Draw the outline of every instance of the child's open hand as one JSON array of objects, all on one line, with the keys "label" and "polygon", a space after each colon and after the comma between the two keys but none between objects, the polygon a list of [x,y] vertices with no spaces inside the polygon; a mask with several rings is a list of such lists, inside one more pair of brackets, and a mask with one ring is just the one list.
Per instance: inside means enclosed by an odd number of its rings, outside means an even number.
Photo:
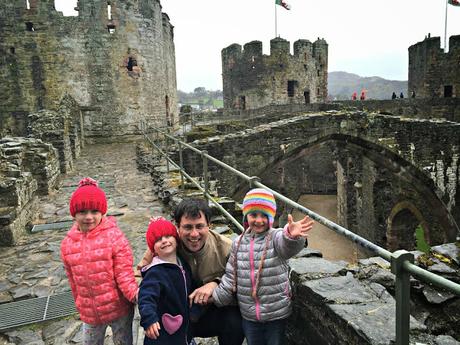
[{"label": "child's open hand", "polygon": [[157,322],[153,324],[149,326],[149,327],[145,332],[147,336],[148,337],[152,339],[157,339],[159,336],[159,331],[161,327],[160,326],[159,322]]},{"label": "child's open hand", "polygon": [[291,237],[296,237],[300,236],[305,238],[308,236],[308,232],[312,229],[314,222],[312,219],[307,216],[305,216],[302,220],[295,222],[294,223],[293,218],[291,214],[289,214],[288,217],[288,231]]}]

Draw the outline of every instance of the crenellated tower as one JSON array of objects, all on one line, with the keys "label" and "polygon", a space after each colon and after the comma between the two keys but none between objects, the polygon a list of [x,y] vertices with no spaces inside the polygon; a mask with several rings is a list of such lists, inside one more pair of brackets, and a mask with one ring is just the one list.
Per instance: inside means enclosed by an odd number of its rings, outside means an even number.
[{"label": "crenellated tower", "polygon": [[449,52],[445,53],[440,47],[440,37],[427,37],[422,41],[415,44],[409,47],[409,74],[408,89],[410,93],[415,92],[416,98],[437,98],[460,97],[460,70],[459,66],[460,56],[460,35],[455,36],[451,36],[449,40]]},{"label": "crenellated tower", "polygon": [[328,46],[325,40],[319,39],[313,43],[308,40],[299,40],[294,43],[294,53],[290,55],[290,42],[280,37],[270,40],[270,56],[262,53],[263,47],[261,41],[253,41],[245,44],[243,48],[237,44],[233,44],[222,50],[223,91],[224,97],[224,108],[229,111],[236,110],[254,109],[269,105],[296,104],[319,102],[325,102],[327,95]]},{"label": "crenellated tower", "polygon": [[0,118],[5,125],[0,125],[0,133],[8,133],[8,126],[29,113],[42,109],[57,110],[64,95],[69,93],[82,108],[87,138],[114,140],[119,136],[129,136],[137,133],[137,124],[141,119],[158,126],[172,125],[178,121],[175,55],[173,27],[168,16],[164,14],[159,0],[79,0],[76,8],[78,17],[65,17],[54,8],[54,0],[29,0],[29,9],[25,0],[0,0],[0,89],[1,99]]}]

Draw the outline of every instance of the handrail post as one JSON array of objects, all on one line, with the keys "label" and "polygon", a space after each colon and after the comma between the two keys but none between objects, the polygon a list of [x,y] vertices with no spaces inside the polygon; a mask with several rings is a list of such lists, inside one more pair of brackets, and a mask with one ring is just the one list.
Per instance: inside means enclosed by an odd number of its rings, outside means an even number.
[{"label": "handrail post", "polygon": [[208,170],[208,166],[207,151],[205,150],[203,150],[201,154],[203,163],[203,170],[204,188],[204,192],[205,198],[208,193],[209,195],[209,185]]},{"label": "handrail post", "polygon": [[185,188],[183,170],[184,170],[183,161],[183,151],[181,142],[179,140],[177,141],[179,152],[179,161],[180,169],[181,185],[181,189],[184,190]]},{"label": "handrail post", "polygon": [[169,154],[170,150],[169,145],[169,138],[166,136],[164,139],[165,143],[166,161],[166,170],[168,174],[170,173],[169,158]]},{"label": "handrail post", "polygon": [[395,282],[396,313],[396,345],[409,345],[410,318],[410,274],[404,268],[404,264],[406,261],[412,263],[414,262],[414,255],[404,250],[399,250],[391,254],[391,271],[396,275]]}]

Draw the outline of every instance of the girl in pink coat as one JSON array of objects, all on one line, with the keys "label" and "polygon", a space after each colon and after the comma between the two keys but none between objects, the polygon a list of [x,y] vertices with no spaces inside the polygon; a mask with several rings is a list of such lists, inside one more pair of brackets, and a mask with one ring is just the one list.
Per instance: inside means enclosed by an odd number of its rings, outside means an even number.
[{"label": "girl in pink coat", "polygon": [[107,326],[111,326],[113,334],[113,342],[117,345],[133,345],[132,333],[133,303],[137,302],[138,286],[134,277],[132,252],[128,241],[121,230],[117,226],[114,218],[105,216],[107,209],[107,202],[105,194],[98,186],[96,181],[90,178],[84,178],[72,195],[70,201],[70,212],[76,221],[61,244],[61,256],[70,285],[77,309],[83,322],[83,332],[84,344],[103,345]]}]

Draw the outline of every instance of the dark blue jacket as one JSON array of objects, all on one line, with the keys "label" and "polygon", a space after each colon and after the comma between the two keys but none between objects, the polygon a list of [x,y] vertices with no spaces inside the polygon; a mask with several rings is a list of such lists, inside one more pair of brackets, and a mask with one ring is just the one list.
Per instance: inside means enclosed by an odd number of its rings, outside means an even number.
[{"label": "dark blue jacket", "polygon": [[[140,324],[146,330],[151,325],[156,322],[160,322],[160,336],[155,340],[145,336],[144,345],[172,345],[189,344],[191,340],[190,317],[190,311],[188,299],[188,295],[192,292],[192,285],[190,269],[184,260],[179,260],[181,266],[159,260],[158,257],[154,257],[152,264],[146,267],[142,272],[143,279],[140,286],[138,306],[141,318]],[[172,334],[167,333],[162,319],[166,313],[172,316],[182,315],[182,325]]]}]

